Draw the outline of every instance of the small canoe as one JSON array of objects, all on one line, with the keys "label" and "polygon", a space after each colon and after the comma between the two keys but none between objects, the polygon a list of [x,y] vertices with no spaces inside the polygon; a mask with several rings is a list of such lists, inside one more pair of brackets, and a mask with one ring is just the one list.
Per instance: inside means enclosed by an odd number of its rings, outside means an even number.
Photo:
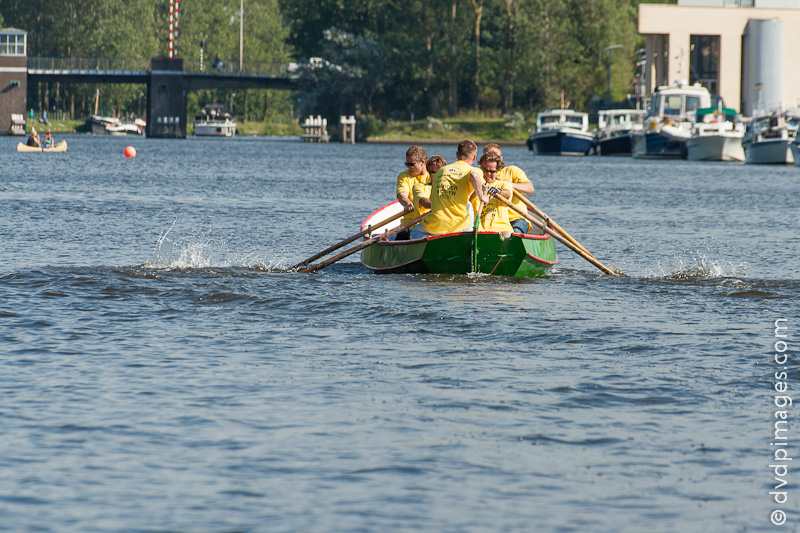
[{"label": "small canoe", "polygon": [[[474,244],[472,231],[431,236],[422,239],[399,241],[382,241],[363,249],[361,257],[362,264],[372,272],[381,274],[395,273],[467,274],[473,271]],[[548,271],[558,261],[553,238],[548,235],[528,235],[514,234],[504,236],[497,232],[478,232],[477,237],[477,272],[499,276],[538,277],[547,275]],[[363,223],[362,230],[402,210],[398,202],[392,202],[371,214]],[[375,230],[374,236],[399,224],[398,220]]]},{"label": "small canoe", "polygon": [[19,152],[67,152],[67,141],[62,139],[62,141],[48,148],[29,146],[21,142],[18,143],[17,150]]}]

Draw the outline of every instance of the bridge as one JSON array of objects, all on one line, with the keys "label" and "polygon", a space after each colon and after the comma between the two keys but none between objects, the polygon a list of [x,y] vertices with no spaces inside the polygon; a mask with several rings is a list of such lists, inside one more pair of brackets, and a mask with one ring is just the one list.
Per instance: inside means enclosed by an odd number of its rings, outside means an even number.
[{"label": "bridge", "polygon": [[298,88],[297,77],[286,64],[256,64],[242,65],[241,71],[234,72],[230,66],[207,70],[200,64],[185,62],[181,59],[156,58],[148,61],[105,59],[27,57],[23,54],[9,54],[0,49],[0,134],[15,132],[13,115],[25,114],[28,83],[42,82],[112,84],[146,84],[146,136],[160,138],[185,138],[187,121],[186,96],[187,91],[202,89],[269,89],[290,90]]}]

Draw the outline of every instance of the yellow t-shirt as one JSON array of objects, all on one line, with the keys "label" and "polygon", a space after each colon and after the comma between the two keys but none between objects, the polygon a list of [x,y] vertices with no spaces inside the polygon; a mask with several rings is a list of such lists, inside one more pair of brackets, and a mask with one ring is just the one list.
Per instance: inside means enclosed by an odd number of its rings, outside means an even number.
[{"label": "yellow t-shirt", "polygon": [[[509,218],[510,208],[492,196],[488,204],[486,204],[480,214],[478,231],[495,231],[500,232],[509,231],[513,231]],[[513,185],[508,181],[496,179],[493,183],[484,182],[488,185],[503,190],[513,191]],[[473,198],[473,205],[477,209],[477,198]]]},{"label": "yellow t-shirt", "polygon": [[[504,168],[498,172],[496,179],[508,181],[512,183],[523,183],[530,182],[525,172],[517,166],[512,165]],[[511,203],[525,213],[527,213],[527,207],[522,200],[517,198],[512,193]],[[512,209],[508,209],[509,213],[509,220],[513,222],[514,220],[524,218]]]},{"label": "yellow t-shirt", "polygon": [[482,177],[482,172],[480,168],[473,167],[464,161],[459,160],[439,169],[433,177],[431,196],[432,209],[422,221],[422,227],[431,234],[440,234],[458,232],[468,229],[470,220],[468,206],[469,198],[474,190],[470,181],[470,173],[475,172]]},{"label": "yellow t-shirt", "polygon": [[[405,192],[413,203],[414,201],[413,192],[412,190],[415,183],[431,183],[431,178],[427,171],[423,174],[419,176],[414,176],[409,173],[409,171],[403,171],[397,177],[396,195]],[[418,215],[413,212],[405,214],[400,223],[410,220]]]},{"label": "yellow t-shirt", "polygon": [[424,183],[416,182],[412,188],[412,200],[415,208],[413,216],[415,217],[426,213],[430,211],[429,209],[419,205],[419,201],[420,197],[424,197],[430,199],[432,186],[431,183]]}]

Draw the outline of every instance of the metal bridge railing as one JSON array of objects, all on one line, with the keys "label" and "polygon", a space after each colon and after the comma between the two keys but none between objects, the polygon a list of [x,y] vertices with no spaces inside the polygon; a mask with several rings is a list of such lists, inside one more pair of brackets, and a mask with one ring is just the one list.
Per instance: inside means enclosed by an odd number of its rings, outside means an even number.
[{"label": "metal bridge railing", "polygon": [[[30,70],[39,70],[50,71],[54,70],[67,71],[111,71],[144,72],[150,70],[150,60],[136,59],[80,58],[64,58],[28,57],[26,67]],[[215,68],[210,61],[205,61],[201,70],[199,61],[187,61],[183,60],[183,72],[214,74],[240,74],[238,63],[225,63]],[[280,76],[291,74],[289,65],[278,63],[248,63],[243,65],[241,74],[256,74]]]},{"label": "metal bridge railing", "polygon": [[102,58],[59,58],[37,57],[28,57],[27,62],[27,66],[29,70],[48,70],[97,71],[136,71],[143,72],[148,70],[149,66],[149,60],[116,59]]}]

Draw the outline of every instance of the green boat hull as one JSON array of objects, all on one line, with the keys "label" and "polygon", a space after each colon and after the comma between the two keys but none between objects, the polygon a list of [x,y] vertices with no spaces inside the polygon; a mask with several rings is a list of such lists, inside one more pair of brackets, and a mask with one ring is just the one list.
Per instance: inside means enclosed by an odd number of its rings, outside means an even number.
[{"label": "green boat hull", "polygon": [[[465,274],[473,272],[474,241],[472,231],[428,237],[417,240],[379,242],[362,250],[361,263],[375,273],[414,273]],[[477,234],[477,272],[499,276],[536,277],[546,276],[549,269],[558,261],[553,238],[549,236],[521,236],[516,234],[504,239],[500,234],[492,232],[482,232]]]}]

